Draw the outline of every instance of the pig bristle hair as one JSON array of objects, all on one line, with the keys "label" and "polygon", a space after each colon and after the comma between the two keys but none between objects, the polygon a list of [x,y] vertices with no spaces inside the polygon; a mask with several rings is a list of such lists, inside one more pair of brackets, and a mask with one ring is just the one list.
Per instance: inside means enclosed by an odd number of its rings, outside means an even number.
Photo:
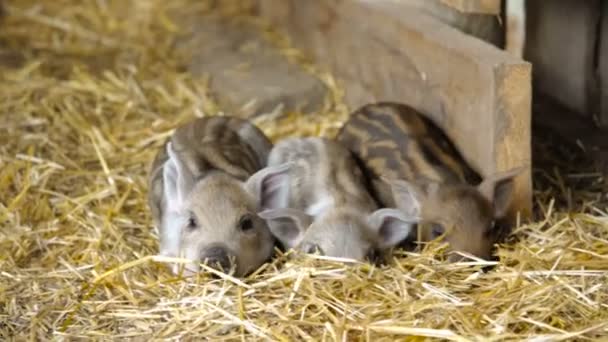
[{"label": "pig bristle hair", "polygon": [[[6,12],[0,27],[3,45],[0,55],[0,263],[0,336],[2,340],[153,340],[390,341],[394,340],[509,341],[607,340],[608,334],[608,202],[601,174],[592,169],[583,173],[568,168],[580,164],[567,153],[558,156],[548,168],[535,171],[537,221],[518,225],[510,239],[497,248],[498,261],[473,260],[454,264],[444,261],[443,246],[431,243],[419,252],[396,252],[386,267],[316,256],[277,252],[276,257],[249,276],[241,280],[202,266],[204,271],[191,279],[174,276],[164,263],[184,261],[158,257],[158,244],[145,198],[147,169],[155,154],[176,127],[196,117],[221,113],[204,78],[185,74],[181,68],[192,61],[179,59],[196,53],[194,44],[183,54],[174,53],[175,35],[188,33],[187,18],[199,19],[217,5],[213,13],[241,20],[259,29],[280,54],[321,81],[329,92],[324,107],[314,114],[283,113],[281,107],[254,120],[275,141],[286,136],[332,136],[348,116],[343,90],[331,75],[320,71],[279,34],[245,12],[248,1],[151,0],[139,1],[18,0],[4,1]],[[554,142],[534,156],[551,156],[565,147]],[[18,56],[21,63],[5,64],[5,57]]]}]

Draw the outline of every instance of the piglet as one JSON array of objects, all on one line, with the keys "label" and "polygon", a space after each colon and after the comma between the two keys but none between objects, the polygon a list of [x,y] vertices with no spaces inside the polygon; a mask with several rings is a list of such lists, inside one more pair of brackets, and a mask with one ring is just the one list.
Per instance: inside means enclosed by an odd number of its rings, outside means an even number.
[{"label": "piglet", "polygon": [[257,215],[260,210],[271,208],[278,194],[276,187],[288,173],[289,166],[285,164],[264,168],[272,144],[260,130],[248,121],[232,117],[222,117],[217,116],[197,119],[178,128],[157,154],[150,171],[148,201],[154,222],[160,234],[160,255],[186,258],[192,261],[185,266],[186,274],[199,271],[200,262],[204,262],[225,272],[232,270],[236,276],[243,276],[261,266],[273,253],[275,241],[265,221]]},{"label": "piglet", "polygon": [[277,205],[281,208],[263,211],[259,215],[268,220],[271,231],[287,249],[297,249],[307,253],[317,252],[327,256],[352,259],[360,261],[367,259],[374,262],[380,262],[386,251],[408,235],[416,219],[396,209],[379,209],[365,186],[363,175],[348,150],[334,141],[321,138],[310,137],[286,139],[276,144],[269,156],[268,165],[275,166],[291,163],[287,185],[283,183],[282,187],[287,186],[288,192],[280,191],[285,197],[278,200]]},{"label": "piglet", "polygon": [[[504,173],[492,175],[483,180],[466,162],[442,130],[422,114],[405,104],[382,102],[363,106],[354,112],[340,130],[336,139],[351,150],[361,164],[373,188],[372,192],[382,205],[398,208],[410,214],[418,214],[420,221],[418,241],[430,241],[442,236],[452,252],[458,251],[489,259],[497,236],[495,221],[504,217],[510,205],[514,179],[524,168],[517,168]],[[450,253],[450,260],[460,260],[458,253]]]}]

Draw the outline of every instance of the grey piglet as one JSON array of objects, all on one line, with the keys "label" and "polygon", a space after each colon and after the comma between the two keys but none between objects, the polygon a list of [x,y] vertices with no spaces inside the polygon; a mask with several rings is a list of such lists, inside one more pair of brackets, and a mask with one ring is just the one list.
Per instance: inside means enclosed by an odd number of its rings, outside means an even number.
[{"label": "grey piglet", "polygon": [[292,162],[287,181],[288,192],[282,192],[283,197],[277,202],[280,208],[263,211],[260,216],[267,219],[271,230],[286,248],[294,248],[308,253],[319,252],[327,256],[353,259],[361,261],[385,255],[385,252],[407,236],[417,219],[402,211],[391,209],[379,209],[365,187],[363,176],[348,150],[334,141],[315,137],[286,139],[276,144],[270,154],[268,165],[277,166]]},{"label": "grey piglet", "polygon": [[273,208],[277,198],[281,196],[279,186],[288,175],[289,165],[285,164],[264,167],[272,144],[260,130],[248,121],[232,117],[207,117],[197,119],[178,128],[159,152],[153,163],[150,175],[148,199],[155,225],[159,229],[161,255],[186,258],[192,261],[185,266],[186,273],[198,272],[201,261],[227,272],[233,269],[235,276],[242,276],[258,268],[272,255],[275,241],[265,221],[257,213],[262,210]]}]

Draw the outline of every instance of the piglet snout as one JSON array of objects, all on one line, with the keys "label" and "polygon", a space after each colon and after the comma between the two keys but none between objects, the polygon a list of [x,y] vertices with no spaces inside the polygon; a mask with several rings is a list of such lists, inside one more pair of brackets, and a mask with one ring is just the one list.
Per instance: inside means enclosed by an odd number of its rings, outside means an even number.
[{"label": "piglet snout", "polygon": [[201,262],[205,263],[209,266],[228,274],[232,267],[232,261],[235,258],[228,252],[227,248],[220,246],[212,246],[214,247],[206,248],[202,253],[201,258]]}]

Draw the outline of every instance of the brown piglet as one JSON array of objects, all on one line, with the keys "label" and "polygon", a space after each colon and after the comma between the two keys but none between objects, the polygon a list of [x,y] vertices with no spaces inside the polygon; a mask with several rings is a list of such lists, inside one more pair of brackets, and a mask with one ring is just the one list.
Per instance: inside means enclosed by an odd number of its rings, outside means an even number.
[{"label": "brown piglet", "polygon": [[458,260],[462,258],[458,251],[489,259],[498,233],[495,222],[505,216],[511,203],[514,178],[523,171],[523,167],[490,176],[483,180],[465,161],[443,131],[428,118],[408,105],[388,101],[365,105],[353,112],[338,134],[336,140],[351,150],[369,178],[373,194],[383,206],[399,208],[409,215],[418,215],[421,220],[417,230],[419,236],[413,235],[413,239],[426,242],[442,237],[449,244],[450,260]]}]

